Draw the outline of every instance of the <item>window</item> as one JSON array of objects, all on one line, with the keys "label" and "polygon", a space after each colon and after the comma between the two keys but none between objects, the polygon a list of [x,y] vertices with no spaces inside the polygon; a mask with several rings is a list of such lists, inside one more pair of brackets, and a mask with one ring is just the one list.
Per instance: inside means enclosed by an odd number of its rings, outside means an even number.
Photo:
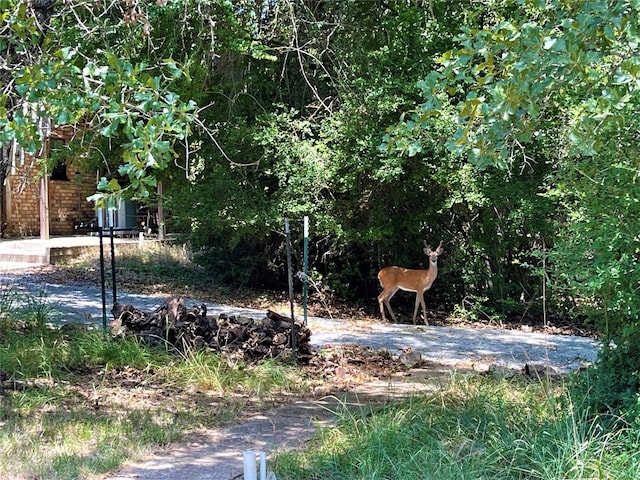
[{"label": "window", "polygon": [[63,156],[66,150],[65,141],[60,139],[50,139],[50,158],[57,160],[51,172],[51,180],[64,181],[69,181],[67,173],[67,160]]}]

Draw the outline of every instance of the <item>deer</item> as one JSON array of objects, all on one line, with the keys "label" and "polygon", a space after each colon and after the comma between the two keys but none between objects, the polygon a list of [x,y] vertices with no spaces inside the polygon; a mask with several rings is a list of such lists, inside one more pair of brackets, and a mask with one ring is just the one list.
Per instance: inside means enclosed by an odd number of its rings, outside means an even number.
[{"label": "deer", "polygon": [[386,306],[394,322],[396,322],[396,318],[389,302],[398,290],[402,290],[416,293],[415,305],[413,319],[413,324],[416,325],[416,319],[419,305],[421,305],[424,317],[425,325],[428,325],[426,309],[424,298],[424,292],[430,289],[437,276],[438,270],[437,264],[438,258],[443,252],[443,242],[441,241],[437,249],[433,251],[425,239],[424,243],[425,247],[423,251],[429,258],[429,266],[428,270],[409,269],[397,266],[389,266],[380,270],[377,275],[378,279],[383,290],[377,297],[383,321],[387,321],[385,314],[384,306]]}]

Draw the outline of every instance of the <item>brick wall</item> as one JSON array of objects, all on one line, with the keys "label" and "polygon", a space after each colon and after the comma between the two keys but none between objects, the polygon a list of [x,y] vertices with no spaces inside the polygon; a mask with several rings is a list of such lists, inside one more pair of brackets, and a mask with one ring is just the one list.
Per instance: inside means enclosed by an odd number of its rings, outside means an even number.
[{"label": "brick wall", "polygon": [[[94,217],[93,205],[86,201],[86,197],[95,192],[95,175],[83,175],[75,172],[71,164],[67,169],[68,180],[54,180],[48,179],[50,235],[75,235],[74,225],[78,222]],[[16,167],[7,180],[5,195],[5,235],[12,237],[40,236],[40,228],[39,183],[37,179],[37,166],[32,166],[28,160],[23,166]]]},{"label": "brick wall", "polygon": [[4,200],[4,220],[6,224],[4,231],[6,235],[13,237],[35,236],[39,235],[40,226],[39,223],[39,186],[36,180],[37,170],[36,166],[29,165],[26,161],[24,165],[15,168],[7,178],[5,185]]},{"label": "brick wall", "polygon": [[86,198],[95,192],[95,175],[83,175],[74,171],[72,165],[66,169],[69,180],[49,180],[49,211],[50,235],[75,235],[74,225],[81,221],[89,220],[95,216],[92,203],[87,202]]}]

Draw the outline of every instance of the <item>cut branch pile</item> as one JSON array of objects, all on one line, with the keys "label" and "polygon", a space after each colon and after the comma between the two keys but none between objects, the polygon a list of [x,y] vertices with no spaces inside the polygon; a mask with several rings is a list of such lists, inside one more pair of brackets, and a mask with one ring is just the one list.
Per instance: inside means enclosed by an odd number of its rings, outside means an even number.
[{"label": "cut branch pile", "polygon": [[[150,313],[143,312],[130,305],[115,304],[112,310],[114,320],[109,324],[114,335],[128,335],[132,334],[151,345],[170,345],[181,351],[193,348],[206,348],[250,362],[292,354],[291,335],[292,322],[290,318],[268,311],[265,317],[260,319],[222,314],[207,317],[207,308],[204,304],[187,309],[181,297],[174,296],[169,298],[161,307]],[[295,358],[306,363],[313,355],[310,343],[311,332],[302,321],[295,320]]]}]

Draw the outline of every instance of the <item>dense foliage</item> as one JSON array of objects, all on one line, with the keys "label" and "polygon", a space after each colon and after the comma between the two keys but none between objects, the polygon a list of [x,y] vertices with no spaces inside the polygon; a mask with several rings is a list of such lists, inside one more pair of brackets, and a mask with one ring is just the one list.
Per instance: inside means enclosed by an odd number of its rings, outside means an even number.
[{"label": "dense foliage", "polygon": [[[422,143],[421,152],[410,157],[379,148],[386,130],[405,111],[421,99],[416,80],[432,71],[434,58],[451,47],[461,22],[472,25],[481,17],[492,17],[509,7],[480,6],[467,2],[433,2],[428,10],[418,3],[365,1],[341,4],[339,9],[294,9],[277,17],[293,18],[287,29],[262,31],[261,42],[277,55],[272,59],[243,58],[243,76],[230,84],[212,78],[216,101],[229,107],[201,113],[218,126],[217,139],[225,154],[204,138],[195,165],[208,165],[196,178],[173,183],[171,201],[174,225],[190,232],[195,245],[205,247],[207,261],[228,280],[271,286],[283,285],[282,229],[284,216],[297,220],[309,214],[312,227],[311,256],[316,280],[340,296],[372,304],[378,288],[375,272],[390,262],[417,267],[425,264],[421,243],[445,240],[444,272],[434,287],[439,304],[453,306],[465,298],[472,303],[488,299],[500,311],[530,309],[539,299],[541,278],[532,274],[532,249],[540,244],[539,235],[551,212],[551,200],[536,195],[547,168],[512,175],[496,169],[482,173],[445,150],[445,141],[452,133],[452,123],[445,118],[430,125],[430,140]],[[270,8],[288,8],[290,3],[275,3]],[[525,299],[519,307],[511,299]],[[503,197],[504,188],[514,195]]]},{"label": "dense foliage", "polygon": [[461,309],[480,318],[548,318],[552,314],[584,316],[615,344],[600,372],[618,369],[619,390],[637,391],[640,351],[638,200],[638,111],[640,18],[637,3],[626,0],[575,2],[560,0],[423,1],[357,0],[347,2],[288,0],[134,0],[111,2],[1,0],[0,48],[4,53],[0,71],[0,144],[17,141],[30,151],[38,150],[38,118],[83,127],[73,146],[89,165],[106,171],[96,202],[117,194],[149,197],[159,179],[164,181],[170,228],[188,240],[215,281],[285,289],[284,218],[293,221],[295,269],[301,268],[301,217],[311,217],[310,256],[313,282],[319,289],[374,309],[379,290],[375,272],[389,262],[409,267],[423,266],[422,243],[444,241],[441,272],[427,300],[431,308]]},{"label": "dense foliage", "polygon": [[518,8],[503,20],[487,28],[466,28],[457,38],[457,46],[441,55],[437,67],[420,83],[425,99],[387,138],[389,148],[407,150],[410,155],[421,150],[422,138],[430,136],[429,126],[446,111],[455,129],[446,144],[452,155],[462,155],[481,169],[528,170],[543,172],[538,192],[554,205],[550,227],[537,233],[551,246],[549,270],[554,296],[572,301],[575,311],[588,314],[608,340],[596,378],[595,389],[603,396],[605,405],[622,402],[633,408],[639,383],[640,333],[638,294],[640,249],[637,230],[639,157],[634,147],[638,137],[638,111],[640,60],[637,51],[640,33],[638,4],[621,0],[588,2],[518,2]]}]

